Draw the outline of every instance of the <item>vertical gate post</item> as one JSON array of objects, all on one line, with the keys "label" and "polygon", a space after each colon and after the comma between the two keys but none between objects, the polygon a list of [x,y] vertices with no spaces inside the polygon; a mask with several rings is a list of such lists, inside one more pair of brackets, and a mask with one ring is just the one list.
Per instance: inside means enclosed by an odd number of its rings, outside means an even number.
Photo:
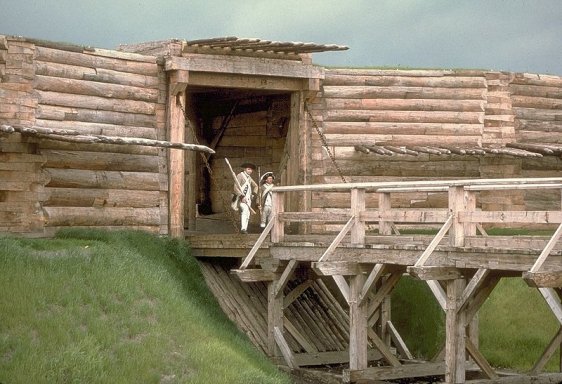
[{"label": "vertical gate post", "polygon": [[[169,235],[172,237],[183,237],[184,232],[185,186],[185,151],[178,149],[169,149]],[[188,75],[188,71],[177,71],[169,72],[168,113],[168,123],[169,141],[183,143],[185,140],[185,117],[186,95],[185,91],[187,87]]]}]

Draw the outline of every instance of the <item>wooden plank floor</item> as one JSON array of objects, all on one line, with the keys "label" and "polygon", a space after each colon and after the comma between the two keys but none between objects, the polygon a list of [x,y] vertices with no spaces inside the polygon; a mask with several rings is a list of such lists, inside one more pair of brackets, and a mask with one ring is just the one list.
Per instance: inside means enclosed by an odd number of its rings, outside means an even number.
[{"label": "wooden plank floor", "polygon": [[[449,247],[446,236],[428,261],[428,265],[437,265],[445,267],[468,268],[483,268],[498,270],[525,272],[531,268],[548,241],[548,237],[540,236],[479,236],[475,237],[466,237],[466,247]],[[346,237],[330,257],[330,261],[343,261],[363,263],[379,263],[412,266],[425,249],[434,236],[428,235],[404,235],[402,236],[367,236],[364,245],[354,246],[349,244],[349,237]],[[325,234],[323,235],[286,235],[284,243],[272,244],[266,239],[257,254],[257,259],[271,258],[279,260],[292,260],[317,262],[335,235]],[[245,258],[260,234],[228,234],[199,233],[186,236],[191,245],[195,257],[224,257]],[[544,266],[545,270],[562,270],[562,244],[557,244]]]}]

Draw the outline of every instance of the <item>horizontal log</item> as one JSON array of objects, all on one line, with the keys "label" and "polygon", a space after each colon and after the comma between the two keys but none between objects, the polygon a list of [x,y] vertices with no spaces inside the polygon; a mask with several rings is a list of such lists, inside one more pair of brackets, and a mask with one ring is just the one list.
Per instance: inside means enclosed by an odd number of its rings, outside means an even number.
[{"label": "horizontal log", "polygon": [[148,172],[159,172],[159,161],[158,157],[153,156],[112,153],[106,153],[100,156],[99,152],[76,151],[41,150],[41,154],[45,156],[46,160],[45,167],[52,168],[66,168],[96,170]]},{"label": "horizontal log", "polygon": [[368,134],[370,133],[396,135],[442,135],[453,136],[464,135],[473,136],[482,135],[483,125],[479,123],[475,124],[447,123],[438,123],[422,122],[418,123],[402,122],[358,122],[348,121],[342,122],[326,121],[322,123],[325,134]]},{"label": "horizontal log", "polygon": [[532,85],[558,87],[562,88],[562,77],[554,75],[537,74],[523,73],[515,73],[513,79],[511,80],[511,84]]},{"label": "horizontal log", "polygon": [[361,110],[328,110],[324,115],[324,121],[341,121],[380,122],[415,123],[449,123],[472,124],[482,124],[484,121],[484,112],[452,112],[430,111],[383,111]]},{"label": "horizontal log", "polygon": [[155,115],[155,104],[143,101],[129,100],[116,100],[103,97],[45,91],[37,90],[38,100],[39,104],[57,106],[81,108],[85,109],[132,113],[151,115]]},{"label": "horizontal log", "polygon": [[387,87],[365,86],[325,86],[323,94],[324,98],[378,99],[382,98],[391,99],[442,99],[465,100],[481,100],[485,99],[486,93],[484,89],[458,88],[438,88],[416,87]]},{"label": "horizontal log", "polygon": [[[365,143],[365,145],[359,146],[340,146],[332,148],[332,153],[336,160],[352,160],[363,161],[367,159],[372,160],[382,160],[390,162],[429,162],[452,161],[470,161],[474,162],[479,160],[465,155],[470,154],[474,151],[480,150],[475,154],[485,154],[485,151],[477,148],[463,147],[464,153],[454,152],[456,148],[460,151],[460,147],[456,147],[449,146],[445,147],[437,146],[426,147],[413,145],[405,146],[389,146],[382,143],[375,145],[371,143]],[[326,160],[326,156],[323,151],[319,142],[315,141],[313,143],[314,152],[312,158],[314,160]],[[417,156],[398,156],[401,152],[401,148],[417,152]],[[365,153],[355,148],[362,147],[369,150],[369,157],[365,157]],[[376,149],[381,149],[385,153],[378,153]],[[445,154],[449,156],[441,156]],[[429,151],[430,147],[433,150]],[[395,151],[389,150],[391,148]],[[385,155],[384,157],[379,155]]]},{"label": "horizontal log", "polygon": [[4,171],[23,172],[38,173],[41,167],[41,163],[25,162],[21,162],[14,160],[15,161],[5,162],[4,161],[0,162],[0,171]]},{"label": "horizontal log", "polygon": [[[132,225],[127,225],[109,226],[105,225],[99,226],[72,226],[73,229],[93,230],[110,231],[121,231],[126,230],[143,231],[149,233],[164,235],[168,234],[167,226],[163,224],[159,225],[148,226]],[[42,231],[42,236],[47,237],[53,238],[59,231],[68,227],[69,226],[50,226],[48,227],[44,227]]]},{"label": "horizontal log", "polygon": [[[41,61],[58,63],[93,68],[100,68],[129,73],[133,73],[151,76],[158,76],[159,71],[156,62],[152,63],[147,63],[130,60],[126,60],[109,57],[105,57],[98,55],[87,54],[78,52],[72,52],[39,46],[35,48],[35,59]],[[145,59],[150,57],[144,56]]]},{"label": "horizontal log", "polygon": [[512,95],[511,98],[512,102],[512,106],[515,108],[519,107],[524,108],[552,109],[562,109],[562,99],[547,98],[539,97],[526,96],[516,95]]},{"label": "horizontal log", "polygon": [[158,102],[159,90],[152,88],[135,87],[116,84],[104,83],[94,81],[80,80],[40,75],[36,75],[34,81],[35,89],[40,90],[82,95],[95,96],[115,99],[136,100],[150,102]]},{"label": "horizontal log", "polygon": [[460,146],[481,147],[482,135],[474,136],[457,136],[453,135],[449,136],[437,135],[422,135],[378,134],[326,134],[326,140],[327,144],[333,146],[352,146],[373,143],[380,145],[395,145],[399,146],[406,145],[410,145],[417,146],[421,145],[434,146]]},{"label": "horizontal log", "polygon": [[326,110],[385,110],[408,111],[448,111],[471,112],[483,112],[485,105],[484,100],[457,100],[425,99],[372,99],[326,98]]},{"label": "horizontal log", "polygon": [[509,87],[510,92],[514,95],[528,96],[548,98],[561,99],[562,97],[562,87],[545,86],[535,85],[525,85],[511,84]]},{"label": "horizontal log", "polygon": [[155,226],[160,225],[160,208],[132,208],[110,207],[97,208],[83,207],[73,207],[71,210],[66,207],[43,207],[45,214],[45,226],[118,226],[122,225],[131,226]]},{"label": "horizontal log", "polygon": [[486,88],[486,79],[482,77],[444,76],[431,76],[436,73],[427,73],[427,76],[409,76],[407,72],[398,74],[394,73],[389,73],[381,74],[376,72],[372,75],[360,74],[335,74],[331,70],[327,70],[323,84],[329,86],[393,86],[426,87],[463,88]]},{"label": "horizontal log", "polygon": [[43,156],[35,154],[10,153],[4,153],[0,152],[0,162],[4,162],[7,163],[11,162],[26,163],[41,163],[45,160]]},{"label": "horizontal log", "polygon": [[153,56],[146,55],[129,52],[124,52],[117,50],[106,49],[100,48],[95,48],[93,49],[89,49],[85,51],[86,54],[98,56],[103,57],[120,59],[135,62],[141,62],[155,64],[157,63],[157,58]]},{"label": "horizontal log", "polygon": [[542,131],[534,131],[520,130],[516,133],[518,133],[518,140],[525,142],[534,143],[549,143],[562,144],[562,135],[557,135],[547,131],[546,132]]},{"label": "horizontal log", "polygon": [[96,189],[74,188],[46,188],[45,192],[46,196],[43,206],[76,207],[90,207],[97,206],[143,208],[158,207],[160,204],[160,191],[117,190],[113,189]]},{"label": "horizontal log", "polygon": [[35,124],[36,127],[43,128],[69,130],[74,130],[84,135],[102,135],[126,137],[132,137],[150,139],[157,139],[157,128],[153,127],[133,126],[126,125],[91,122],[75,121],[62,121],[41,119],[37,118]]},{"label": "horizontal log", "polygon": [[89,109],[44,105],[39,105],[37,112],[37,118],[40,119],[60,121],[76,121],[96,123],[132,126],[156,127],[157,124],[155,116],[139,114],[105,111],[98,111]]},{"label": "horizontal log", "polygon": [[560,110],[541,109],[533,108],[518,108],[514,110],[515,112],[515,117],[519,119],[533,120],[544,121],[562,121],[562,111]]},{"label": "horizontal log", "polygon": [[73,151],[80,152],[84,151],[110,153],[117,153],[134,155],[155,156],[159,156],[164,157],[163,151],[166,149],[152,147],[106,144],[73,143],[51,140],[41,140],[38,146],[40,150],[69,151]]},{"label": "horizontal log", "polygon": [[[344,175],[359,176],[365,176],[369,175],[378,176],[399,176],[412,177],[416,176],[421,177],[480,177],[480,169],[477,162],[461,161],[418,163],[412,162],[401,164],[393,162],[389,163],[382,161],[370,161],[340,160],[337,165]],[[313,161],[313,175],[321,175],[319,174],[332,175],[338,171],[333,164],[327,159],[319,164]]]},{"label": "horizontal log", "polygon": [[163,40],[152,41],[132,44],[118,44],[117,50],[124,52],[138,53],[145,54],[145,52],[160,49],[164,50],[169,51],[172,46],[176,46],[181,50],[182,41],[175,39],[167,39]]},{"label": "horizontal log", "polygon": [[[430,77],[453,76],[459,75],[460,76],[464,76],[460,73],[466,73],[469,71],[462,72],[451,70],[437,70],[429,69],[431,70],[421,69],[417,70],[401,69],[367,69],[345,68],[326,68],[326,77],[338,75],[367,76],[387,76]],[[483,76],[485,72],[479,71],[479,76]],[[468,74],[463,75],[468,77]]]},{"label": "horizontal log", "polygon": [[[137,145],[144,146],[168,148],[197,151],[213,154],[214,150],[202,145],[172,142],[139,138],[125,137],[118,137],[102,135],[80,135],[78,131],[70,130],[66,131],[53,129],[36,127],[30,128],[25,128],[16,127],[15,130],[25,135],[35,136],[46,139],[71,142],[86,143],[94,144],[98,143],[122,145]],[[0,126],[0,131],[10,132],[11,127]]]},{"label": "horizontal log", "polygon": [[160,182],[161,175],[157,173],[141,172],[98,171],[47,168],[46,168],[43,170],[50,178],[50,182],[45,186],[50,187],[73,188],[99,188],[118,189],[135,190],[156,191],[160,190],[161,180]]},{"label": "horizontal log", "polygon": [[57,63],[44,62],[39,60],[35,60],[35,69],[36,75],[65,78],[69,79],[84,80],[116,84],[127,86],[151,88],[158,88],[160,84],[160,79],[156,76],[148,76],[140,74],[128,73],[100,68],[87,67]]}]

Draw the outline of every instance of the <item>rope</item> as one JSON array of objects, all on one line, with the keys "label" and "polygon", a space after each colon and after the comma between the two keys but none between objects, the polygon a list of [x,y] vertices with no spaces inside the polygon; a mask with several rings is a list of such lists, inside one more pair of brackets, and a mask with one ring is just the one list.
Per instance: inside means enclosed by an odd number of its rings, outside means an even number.
[{"label": "rope", "polygon": [[313,117],[308,107],[308,103],[305,101],[304,105],[304,109],[312,122],[313,125],[320,138],[322,145],[325,149],[338,173],[344,183],[348,183],[347,182],[339,166],[336,162],[334,155],[330,149],[325,136],[319,127],[316,121]]}]

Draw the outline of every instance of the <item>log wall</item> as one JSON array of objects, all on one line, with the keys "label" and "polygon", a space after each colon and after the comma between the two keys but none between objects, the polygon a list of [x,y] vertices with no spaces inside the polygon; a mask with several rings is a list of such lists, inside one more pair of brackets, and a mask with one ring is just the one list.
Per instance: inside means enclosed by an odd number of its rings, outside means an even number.
[{"label": "log wall", "polygon": [[[509,87],[511,95],[517,136],[517,142],[532,143],[562,144],[562,77],[556,76],[529,74],[514,74]],[[546,156],[539,159],[523,159],[521,175],[525,177],[562,176],[562,158],[558,156]],[[524,193],[525,204],[532,209],[552,209],[561,198],[559,191],[544,191],[540,193],[531,191]]]},{"label": "log wall", "polygon": [[[36,143],[17,134],[2,136],[0,133],[0,232],[25,233],[37,234],[43,232],[44,216],[40,203],[45,199],[44,186],[48,179],[47,175],[41,171],[45,158],[40,152]],[[33,91],[34,68],[33,59],[35,52],[35,46],[21,38],[14,38],[8,39],[0,34],[0,124],[13,125],[22,125],[33,124],[38,106],[38,101]]]},{"label": "log wall", "polygon": [[[166,98],[166,74],[156,61],[156,57],[9,37],[5,37],[0,47],[5,53],[0,55],[4,60],[0,85],[0,122],[5,124],[74,130],[84,134],[96,134],[166,140],[165,102]],[[59,228],[70,226],[132,228],[158,233],[168,233],[167,174],[167,155],[165,149],[105,144],[76,144],[43,139],[19,139],[21,148],[16,148],[19,135],[14,137],[3,141],[2,153],[9,144],[14,167],[33,156],[37,159],[30,166],[38,175],[25,178],[39,186],[17,186],[22,192],[37,189],[36,195],[21,194],[21,198],[40,212],[43,234],[49,235]],[[14,193],[1,189],[6,201],[14,201]],[[19,159],[26,154],[26,160]],[[25,145],[25,140],[32,142]]]},{"label": "log wall", "polygon": [[[554,156],[528,159],[502,155],[435,154],[429,153],[385,155],[358,151],[357,145],[388,145],[401,147],[426,146],[448,149],[492,147],[502,147],[517,140],[523,142],[562,142],[561,135],[551,135],[562,130],[562,108],[560,88],[562,81],[560,77],[471,70],[387,70],[327,69],[321,93],[309,103],[309,109],[319,126],[339,168],[348,182],[357,182],[420,179],[556,176],[560,174],[561,158]],[[495,196],[484,194],[480,200],[482,209],[522,209],[526,206],[560,206],[560,193],[554,191],[539,199],[531,194],[517,191],[509,195]],[[342,181],[338,169],[323,146],[322,138],[312,130],[313,183],[334,183]],[[392,207],[417,207],[424,208],[445,207],[445,194],[420,192],[413,194],[402,194],[393,198]],[[312,209],[319,210],[328,207],[346,207],[349,200],[344,194],[319,192],[312,195]],[[366,200],[367,207],[377,207],[378,197],[372,196]],[[543,140],[550,131],[550,140]]]},{"label": "log wall", "polygon": [[[456,149],[463,148],[502,147],[514,143],[562,145],[562,77],[476,70],[402,70],[326,69],[320,92],[308,101],[306,111],[291,105],[311,94],[260,95],[272,106],[236,114],[230,122],[211,159],[216,184],[209,189],[191,187],[200,196],[186,200],[200,202],[210,196],[213,212],[222,212],[231,190],[231,178],[223,158],[228,157],[235,168],[245,161],[255,162],[264,171],[275,171],[281,183],[288,184],[297,175],[304,175],[303,183],[333,183],[342,181],[339,169],[347,182],[393,180],[497,177],[531,177],[560,176],[562,169],[561,151],[542,157],[520,157],[481,152],[475,154],[420,152],[416,155],[395,153],[391,156],[357,151],[357,145],[424,146]],[[160,54],[181,55],[181,42],[176,40],[138,45],[138,53],[107,50],[0,35],[0,124],[76,130],[82,133],[167,140],[166,123],[167,80]],[[65,226],[140,228],[159,233],[168,233],[168,155],[165,149],[105,144],[78,144],[13,135],[0,136],[0,224],[3,231],[46,234]],[[530,192],[515,192],[511,195],[482,196],[482,209],[552,208],[560,205],[559,192],[553,191],[539,196]],[[444,207],[445,199],[441,193],[419,192],[394,196],[392,206],[425,208]],[[302,205],[316,210],[347,205],[347,197],[336,193],[312,193]],[[300,165],[294,148],[310,153],[310,158]],[[203,181],[203,163],[196,155],[198,178]],[[224,115],[212,122],[212,131],[218,132]],[[375,196],[366,200],[367,207],[376,207],[378,202]],[[339,168],[335,166],[324,147],[326,142]],[[245,103],[250,104],[256,93],[248,92]],[[282,122],[286,126],[280,131],[272,122]],[[195,104],[194,116],[201,116]],[[316,125],[324,137],[316,134]]]}]

